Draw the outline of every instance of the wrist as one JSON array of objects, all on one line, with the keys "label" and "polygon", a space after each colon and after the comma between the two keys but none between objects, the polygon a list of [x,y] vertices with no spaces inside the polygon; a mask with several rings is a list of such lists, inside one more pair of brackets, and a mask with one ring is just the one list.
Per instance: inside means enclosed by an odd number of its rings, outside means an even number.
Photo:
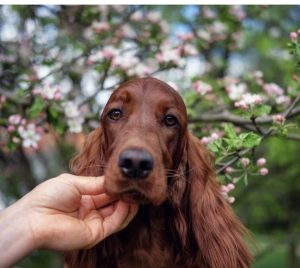
[{"label": "wrist", "polygon": [[36,248],[35,242],[30,228],[28,215],[29,211],[27,211],[20,200],[11,206],[7,208],[0,212],[0,242],[0,267],[9,267],[21,259],[30,252]]}]

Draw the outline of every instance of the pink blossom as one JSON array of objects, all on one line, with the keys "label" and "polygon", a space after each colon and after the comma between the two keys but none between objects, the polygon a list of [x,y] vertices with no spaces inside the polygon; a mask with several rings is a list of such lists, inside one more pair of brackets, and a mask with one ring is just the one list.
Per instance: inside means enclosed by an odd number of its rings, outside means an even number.
[{"label": "pink blossom", "polygon": [[291,41],[297,41],[298,36],[297,32],[292,32],[291,31],[290,36]]},{"label": "pink blossom", "polygon": [[185,34],[179,33],[178,32],[177,37],[180,39],[185,42],[193,40],[195,37],[193,33],[191,32],[187,33],[183,33]]},{"label": "pink blossom", "polygon": [[35,96],[42,94],[41,93],[41,89],[37,88],[36,88],[32,90],[32,94]]},{"label": "pink blossom", "polygon": [[17,125],[21,123],[22,118],[21,115],[17,114],[16,114],[9,116],[8,121],[8,122],[13,125]]},{"label": "pink blossom", "polygon": [[210,136],[206,137],[202,137],[201,142],[206,145],[214,141],[215,140],[219,139],[221,136],[222,135],[215,132],[213,132]]},{"label": "pink blossom", "polygon": [[242,96],[240,100],[240,101],[234,103],[235,107],[244,109],[245,110],[249,109],[249,107],[253,107],[254,105],[261,104],[263,101],[262,97],[260,95],[256,94],[253,94],[247,93],[243,95]]},{"label": "pink blossom", "polygon": [[235,190],[235,185],[231,183],[230,182],[227,186],[227,190],[228,188],[231,192],[234,188]]},{"label": "pink blossom", "polygon": [[238,5],[233,5],[235,6],[231,6],[229,11],[231,15],[233,15],[236,19],[240,21],[244,19],[245,19],[246,15],[245,11],[244,11],[242,6]]},{"label": "pink blossom", "polygon": [[50,86],[47,82],[40,91],[42,97],[47,100],[60,100],[61,98],[61,91],[59,87],[57,86]]},{"label": "pink blossom", "polygon": [[0,97],[0,103],[4,103],[6,100],[6,96],[2,95]]},{"label": "pink blossom", "polygon": [[212,9],[206,6],[204,6],[203,9],[203,17],[208,19],[212,19],[216,18],[217,15],[215,11]]},{"label": "pink blossom", "polygon": [[291,100],[289,96],[281,95],[283,96],[279,96],[275,98],[276,105],[277,104],[286,106],[290,104]]},{"label": "pink blossom", "polygon": [[223,185],[221,187],[221,192],[226,193],[228,193],[230,191],[227,186]]},{"label": "pink blossom", "polygon": [[202,95],[206,95],[208,93],[212,92],[213,89],[212,86],[200,80],[197,81],[192,84],[193,89],[196,89],[194,90]]},{"label": "pink blossom", "polygon": [[90,55],[87,61],[89,64],[100,61],[107,60],[111,60],[118,55],[119,55],[119,50],[112,46],[105,46],[104,48],[97,53]]},{"label": "pink blossom", "polygon": [[235,170],[233,168],[229,166],[229,168],[228,166],[225,170],[225,172],[229,174],[233,172]]},{"label": "pink blossom", "polygon": [[7,127],[7,131],[10,133],[15,131],[16,129],[14,125],[10,125]]},{"label": "pink blossom", "polygon": [[241,164],[242,162],[243,167],[247,167],[250,163],[250,159],[249,158],[245,158],[245,157],[241,159]]},{"label": "pink blossom", "polygon": [[20,123],[21,126],[25,126],[27,122],[26,119],[22,119]]},{"label": "pink blossom", "polygon": [[259,158],[257,161],[257,165],[261,167],[265,165],[266,163],[266,159],[264,158]]},{"label": "pink blossom", "polygon": [[281,124],[285,122],[285,117],[283,115],[279,114],[275,115],[273,117],[273,122],[276,124]]},{"label": "pink blossom", "polygon": [[267,94],[273,97],[275,97],[280,96],[284,94],[284,90],[276,84],[274,83],[267,83],[269,84],[264,84],[263,88]]},{"label": "pink blossom", "polygon": [[165,42],[161,47],[161,51],[155,55],[156,58],[159,63],[170,63],[170,62],[176,65],[180,66],[184,63],[182,57],[181,59],[180,53],[177,48],[172,47],[168,42]]},{"label": "pink blossom", "polygon": [[99,33],[107,31],[110,29],[110,26],[108,22],[93,22],[92,25],[92,29],[97,33]]},{"label": "pink blossom", "polygon": [[260,174],[264,176],[268,174],[269,172],[267,168],[261,168],[259,171]]}]

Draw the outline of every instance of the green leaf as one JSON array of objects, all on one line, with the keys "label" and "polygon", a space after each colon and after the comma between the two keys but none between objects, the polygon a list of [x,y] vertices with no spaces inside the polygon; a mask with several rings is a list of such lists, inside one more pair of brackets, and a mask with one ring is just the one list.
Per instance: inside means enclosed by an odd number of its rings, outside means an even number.
[{"label": "green leaf", "polygon": [[217,153],[219,152],[219,148],[216,142],[215,141],[213,142],[208,144],[208,147],[212,152]]},{"label": "green leaf", "polygon": [[262,105],[255,107],[253,111],[253,115],[256,117],[257,117],[269,114],[270,113],[272,108],[270,107],[272,106],[266,105]]},{"label": "green leaf", "polygon": [[261,141],[261,137],[258,135],[252,132],[248,132],[250,133],[243,133],[239,135],[240,140],[241,139],[243,146],[243,147],[247,148],[251,148],[259,145]]},{"label": "green leaf", "polygon": [[40,113],[43,109],[44,107],[44,103],[41,97],[37,96],[39,97],[36,97],[33,104],[28,111],[29,118],[36,118]]},{"label": "green leaf", "polygon": [[8,149],[11,151],[15,151],[18,146],[16,143],[10,142],[7,144]]},{"label": "green leaf", "polygon": [[58,108],[56,105],[52,105],[49,107],[49,111],[51,118],[56,119],[58,116],[60,112],[59,106]]},{"label": "green leaf", "polygon": [[237,135],[232,124],[226,124],[224,128],[225,134],[231,139],[233,139],[237,137]]}]

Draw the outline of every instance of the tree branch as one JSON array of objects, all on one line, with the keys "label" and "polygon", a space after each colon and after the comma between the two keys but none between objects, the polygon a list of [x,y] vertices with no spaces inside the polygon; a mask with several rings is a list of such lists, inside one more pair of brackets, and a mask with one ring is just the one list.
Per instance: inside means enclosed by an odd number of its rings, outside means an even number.
[{"label": "tree branch", "polygon": [[[244,118],[240,116],[237,116],[231,113],[227,110],[223,112],[216,114],[204,113],[197,116],[197,118],[193,118],[189,119],[189,123],[211,122],[228,122],[230,123],[242,125],[247,124],[253,124],[252,120],[250,119]],[[273,116],[262,116],[264,117],[259,117],[255,119],[256,124],[260,124],[258,125],[272,123],[273,121]],[[300,107],[298,107],[294,108],[295,105],[289,107],[292,107],[288,114],[284,113],[282,114],[287,118],[291,118],[296,116],[300,114]]]},{"label": "tree branch", "polygon": [[[216,171],[216,174],[220,174],[222,172],[228,167],[233,164],[237,161],[243,156],[252,150],[252,148],[247,148],[249,149],[244,149],[243,151],[237,152],[235,157],[234,157],[230,160],[224,165]],[[293,109],[299,101],[300,99],[300,93],[299,93],[292,103],[286,110],[283,114],[287,119],[290,114],[291,114]],[[273,131],[273,129],[271,126],[262,136],[262,140],[271,135]]]}]

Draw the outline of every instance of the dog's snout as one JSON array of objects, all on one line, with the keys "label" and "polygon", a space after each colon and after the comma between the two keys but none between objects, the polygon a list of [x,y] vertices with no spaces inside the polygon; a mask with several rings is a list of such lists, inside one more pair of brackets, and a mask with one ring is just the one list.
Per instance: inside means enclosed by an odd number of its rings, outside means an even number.
[{"label": "dog's snout", "polygon": [[146,151],[142,149],[126,149],[120,154],[119,159],[119,167],[121,171],[124,176],[130,179],[145,179],[150,173],[153,168],[154,161],[152,156]]}]

